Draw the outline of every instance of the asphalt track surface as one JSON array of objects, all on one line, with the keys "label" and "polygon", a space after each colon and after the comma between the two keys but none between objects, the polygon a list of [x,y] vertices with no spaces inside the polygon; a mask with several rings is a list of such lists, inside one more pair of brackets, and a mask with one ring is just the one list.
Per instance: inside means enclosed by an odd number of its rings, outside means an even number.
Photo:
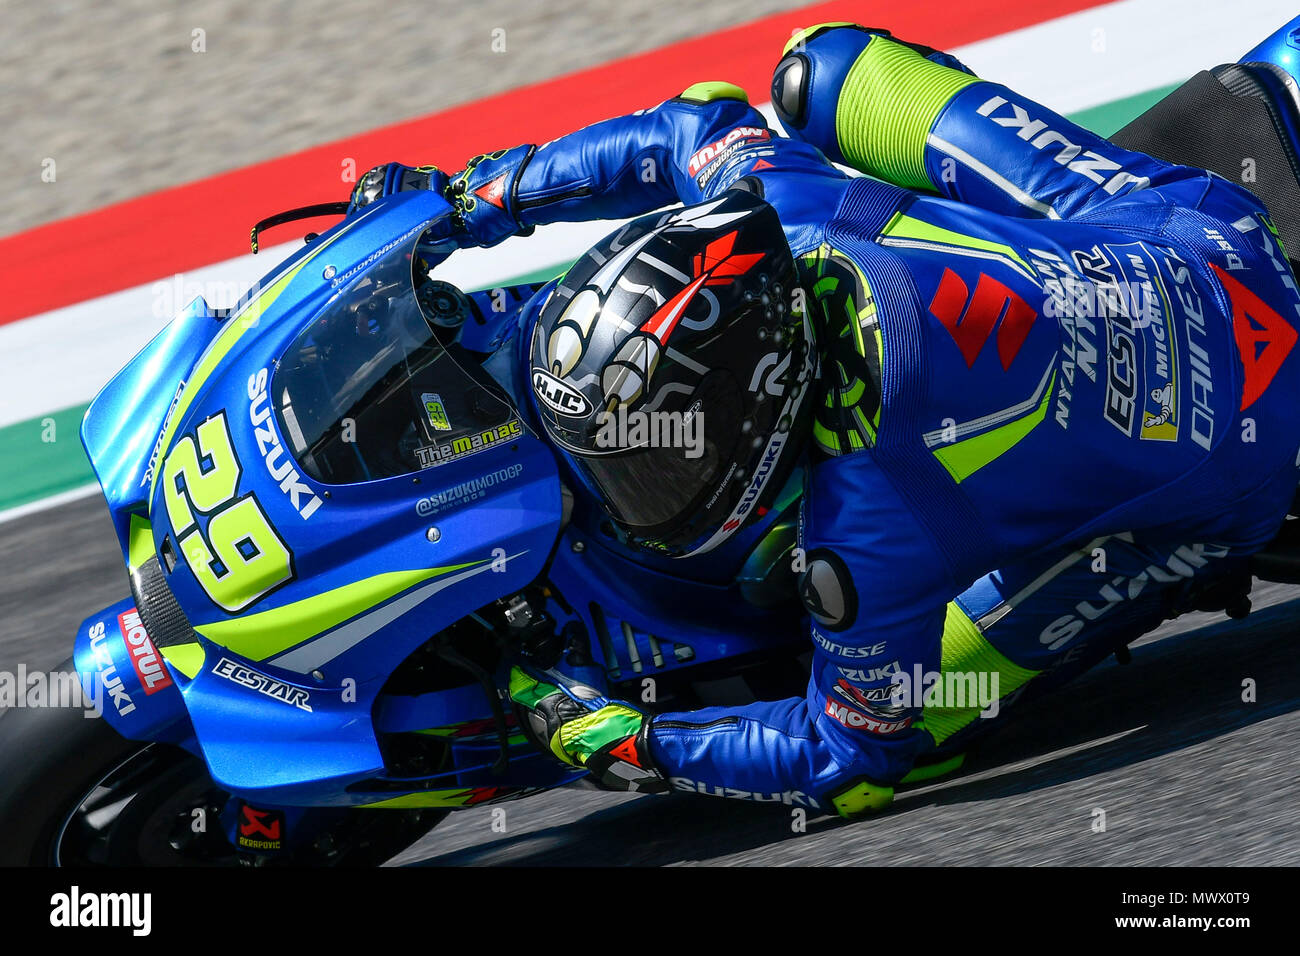
[{"label": "asphalt track surface", "polygon": [[[632,796],[569,788],[503,805],[505,833],[489,807],[458,811],[395,862],[405,864],[768,864],[772,865],[989,864],[1300,864],[1300,794],[1295,747],[1300,738],[1300,588],[1261,584],[1255,592],[1256,611],[1241,623],[1199,613],[1170,622],[1135,646],[1131,664],[1104,663],[1050,699],[1025,707],[1007,728],[976,752],[961,775],[900,794],[889,814],[854,825],[813,815],[803,832],[793,832],[790,808],[700,796]],[[94,497],[0,525],[0,670],[54,668],[68,657],[80,621],[126,594],[125,574],[105,507]],[[1250,677],[1257,682],[1257,702],[1241,702],[1242,681]],[[1105,811],[1105,832],[1093,832],[1097,809]]]}]

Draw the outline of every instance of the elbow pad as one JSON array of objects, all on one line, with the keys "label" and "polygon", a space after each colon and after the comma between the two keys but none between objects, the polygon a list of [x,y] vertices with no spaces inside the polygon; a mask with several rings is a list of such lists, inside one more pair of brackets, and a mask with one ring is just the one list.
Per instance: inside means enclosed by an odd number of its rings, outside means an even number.
[{"label": "elbow pad", "polygon": [[[881,140],[880,134],[869,135],[869,128],[911,126],[911,105],[928,116],[936,96],[944,98],[973,80],[974,74],[953,56],[926,46],[897,40],[886,30],[849,24],[823,24],[795,34],[774,72],[771,95],[773,106],[789,136],[813,144],[834,162],[879,175],[875,167],[882,157],[866,154],[864,140]],[[889,88],[899,108],[888,115],[871,116],[870,95],[870,87]],[[879,49],[882,55],[868,58],[881,64],[865,62],[863,55],[877,38],[884,43]],[[925,187],[928,183],[921,181],[908,184]],[[889,144],[892,153],[899,144]],[[897,55],[887,55],[885,47]]]},{"label": "elbow pad", "polygon": [[770,101],[789,136],[815,145],[835,163],[846,162],[839,150],[835,124],[836,113],[840,92],[851,68],[873,38],[886,32],[848,24],[823,24],[797,33],[787,45],[784,55],[774,71]]}]

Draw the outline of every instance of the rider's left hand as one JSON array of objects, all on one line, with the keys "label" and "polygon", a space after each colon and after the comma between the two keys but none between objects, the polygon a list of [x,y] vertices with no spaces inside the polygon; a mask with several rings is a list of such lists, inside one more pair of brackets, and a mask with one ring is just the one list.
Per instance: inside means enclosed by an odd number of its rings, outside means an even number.
[{"label": "rider's left hand", "polygon": [[509,692],[522,727],[535,744],[570,765],[588,770],[595,782],[605,789],[625,791],[662,792],[669,790],[665,776],[653,765],[646,737],[650,722],[648,716],[625,703],[607,701],[591,688],[577,683],[562,688],[515,667],[511,670]]}]

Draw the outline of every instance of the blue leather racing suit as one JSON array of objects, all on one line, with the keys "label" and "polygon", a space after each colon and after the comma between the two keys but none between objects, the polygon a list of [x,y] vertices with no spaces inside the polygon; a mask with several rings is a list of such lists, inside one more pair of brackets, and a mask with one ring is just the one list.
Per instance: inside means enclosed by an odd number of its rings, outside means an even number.
[{"label": "blue leather racing suit", "polygon": [[[860,28],[834,25],[807,31],[778,65],[772,98],[789,136],[780,137],[735,86],[703,83],[654,108],[599,123],[538,148],[523,147],[490,157],[480,192],[523,227],[556,221],[634,216],[674,202],[697,203],[734,187],[754,190],[776,209],[819,315],[823,373],[800,535],[814,659],[805,697],[657,716],[650,734],[653,758],[677,788],[744,798],[803,802],[848,815],[883,804],[920,755],[978,730],[980,719],[1050,675],[1093,662],[1193,603],[1209,582],[1239,580],[1244,559],[1274,536],[1296,491],[1300,445],[1300,360],[1292,356],[1300,322],[1300,295],[1264,208],[1247,189],[1209,173],[1125,151],[1002,85],[977,79],[949,57]],[[954,699],[965,674],[991,694]]]}]

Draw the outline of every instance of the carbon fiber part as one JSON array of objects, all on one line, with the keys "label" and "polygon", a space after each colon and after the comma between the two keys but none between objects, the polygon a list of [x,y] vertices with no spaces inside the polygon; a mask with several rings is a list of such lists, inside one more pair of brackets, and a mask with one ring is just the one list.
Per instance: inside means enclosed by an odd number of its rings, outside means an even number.
[{"label": "carbon fiber part", "polygon": [[141,619],[150,638],[156,647],[161,648],[194,642],[197,636],[191,624],[168,586],[157,556],[152,556],[130,575],[131,588]]}]

